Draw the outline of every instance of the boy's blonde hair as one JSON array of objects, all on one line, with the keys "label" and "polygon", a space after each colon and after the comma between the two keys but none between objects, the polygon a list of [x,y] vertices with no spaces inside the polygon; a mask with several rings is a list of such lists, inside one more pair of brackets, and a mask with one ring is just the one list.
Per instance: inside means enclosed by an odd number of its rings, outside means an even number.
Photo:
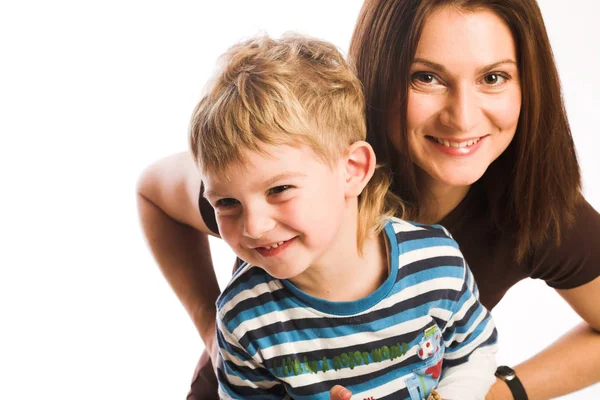
[{"label": "boy's blonde hair", "polygon": [[[362,87],[353,69],[333,45],[323,41],[292,34],[287,34],[277,41],[264,35],[232,46],[221,58],[223,66],[194,111],[190,128],[190,146],[195,160],[203,173],[211,174],[224,171],[233,163],[245,162],[245,151],[263,152],[263,145],[308,145],[328,166],[333,166],[352,143],[366,139],[365,106]],[[403,209],[399,200],[391,194],[386,195],[391,180],[382,169],[377,168],[373,177],[358,198],[358,247],[360,251],[367,236],[382,230],[382,216],[395,214]]]}]

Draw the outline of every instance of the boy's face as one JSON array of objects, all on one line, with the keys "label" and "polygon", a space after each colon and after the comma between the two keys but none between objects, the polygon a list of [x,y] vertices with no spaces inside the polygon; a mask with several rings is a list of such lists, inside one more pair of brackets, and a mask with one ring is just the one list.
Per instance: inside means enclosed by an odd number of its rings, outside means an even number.
[{"label": "boy's face", "polygon": [[297,277],[309,268],[326,266],[338,255],[347,253],[356,243],[356,229],[347,229],[348,203],[345,193],[346,172],[343,158],[330,168],[306,145],[265,146],[266,154],[246,151],[247,162],[233,164],[225,171],[204,176],[205,195],[215,209],[220,233],[225,242],[245,261],[261,267],[276,278],[287,279]]}]

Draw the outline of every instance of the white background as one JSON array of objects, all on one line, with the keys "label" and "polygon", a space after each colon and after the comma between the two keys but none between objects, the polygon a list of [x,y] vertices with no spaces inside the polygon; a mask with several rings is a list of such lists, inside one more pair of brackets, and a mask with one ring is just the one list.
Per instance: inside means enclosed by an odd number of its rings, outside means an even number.
[{"label": "white background", "polygon": [[[184,399],[202,344],[195,329],[156,266],[146,246],[137,221],[134,186],[139,173],[151,160],[186,149],[187,121],[218,55],[234,42],[262,31],[277,36],[289,29],[330,40],[345,51],[362,1],[168,1],[26,1],[0,2],[0,399]],[[564,85],[566,103],[583,171],[586,197],[600,210],[600,161],[596,154],[600,121],[600,87],[599,6],[592,0],[540,0]],[[513,288],[494,312],[501,336],[500,362],[512,365],[544,347],[578,321],[565,303],[541,282],[526,281]],[[221,283],[227,282],[233,256],[216,239],[212,244]],[[585,391],[587,398],[600,398],[600,384]],[[580,393],[565,398],[572,399],[585,397]]]}]

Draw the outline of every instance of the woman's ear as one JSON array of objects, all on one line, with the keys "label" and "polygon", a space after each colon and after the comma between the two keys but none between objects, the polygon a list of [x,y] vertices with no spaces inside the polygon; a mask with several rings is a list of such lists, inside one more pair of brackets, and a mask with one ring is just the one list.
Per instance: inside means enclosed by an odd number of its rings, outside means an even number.
[{"label": "woman's ear", "polygon": [[345,172],[346,176],[345,189],[345,193],[346,197],[358,197],[373,175],[376,165],[376,159],[375,154],[371,145],[364,141],[357,141],[348,147],[344,160],[345,164]]}]

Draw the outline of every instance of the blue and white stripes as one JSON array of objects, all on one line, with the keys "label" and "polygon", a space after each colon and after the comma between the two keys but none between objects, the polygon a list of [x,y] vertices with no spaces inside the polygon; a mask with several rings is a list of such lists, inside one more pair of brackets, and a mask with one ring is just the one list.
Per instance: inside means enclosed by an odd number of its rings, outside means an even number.
[{"label": "blue and white stripes", "polygon": [[[335,384],[341,384],[349,388],[358,400],[371,397],[378,399],[411,399],[411,393],[427,394],[440,378],[439,370],[440,360],[443,369],[468,364],[470,354],[477,351],[495,352],[496,331],[489,313],[478,301],[476,285],[456,243],[442,227],[416,224],[394,219],[386,225],[385,231],[390,247],[390,276],[378,290],[366,298],[353,303],[334,303],[314,298],[300,291],[289,282],[273,278],[260,268],[250,265],[242,266],[218,300],[218,340],[221,352],[219,367],[220,397],[227,399],[281,399],[290,396],[295,399],[329,399],[329,389]],[[423,349],[430,345],[436,348],[429,354],[423,357]]]}]

